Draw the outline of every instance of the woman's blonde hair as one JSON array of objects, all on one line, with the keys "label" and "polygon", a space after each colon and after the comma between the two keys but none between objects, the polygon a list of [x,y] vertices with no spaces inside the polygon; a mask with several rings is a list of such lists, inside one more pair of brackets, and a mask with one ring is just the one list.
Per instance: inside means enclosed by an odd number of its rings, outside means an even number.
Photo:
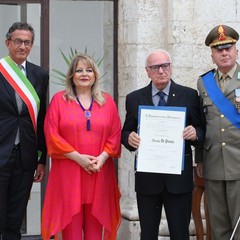
[{"label": "woman's blonde hair", "polygon": [[95,81],[92,87],[92,94],[93,98],[98,104],[102,106],[105,102],[106,100],[103,92],[100,88],[100,82],[99,84],[100,76],[100,72],[98,67],[96,63],[93,58],[85,54],[78,54],[73,58],[68,70],[66,77],[66,91],[64,95],[65,98],[70,101],[75,100],[76,96],[76,92],[75,85],[73,81],[73,77],[76,71],[77,67],[79,61],[81,61],[87,65],[87,66],[93,70],[95,77]]}]

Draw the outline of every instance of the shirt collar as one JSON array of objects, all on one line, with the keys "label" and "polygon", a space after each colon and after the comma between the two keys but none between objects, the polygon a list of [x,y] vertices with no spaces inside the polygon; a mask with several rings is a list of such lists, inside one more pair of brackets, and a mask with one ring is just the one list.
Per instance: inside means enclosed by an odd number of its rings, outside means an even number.
[{"label": "shirt collar", "polygon": [[[171,81],[169,81],[166,87],[162,90],[160,91],[163,91],[168,97],[170,89]],[[158,90],[157,88],[154,84],[152,81],[152,96],[158,95],[156,94],[159,92],[159,88]]]},{"label": "shirt collar", "polygon": [[[26,61],[25,61],[21,64],[24,70],[26,69]],[[15,64],[18,66],[18,64],[16,62]]]},{"label": "shirt collar", "polygon": [[26,68],[26,61],[25,61],[20,65],[22,65],[25,70]]},{"label": "shirt collar", "polygon": [[[235,64],[235,65],[228,73],[227,71],[227,75],[231,78],[233,77],[235,72],[237,68],[237,64]],[[220,80],[223,74],[222,72],[218,70],[218,75]]]}]

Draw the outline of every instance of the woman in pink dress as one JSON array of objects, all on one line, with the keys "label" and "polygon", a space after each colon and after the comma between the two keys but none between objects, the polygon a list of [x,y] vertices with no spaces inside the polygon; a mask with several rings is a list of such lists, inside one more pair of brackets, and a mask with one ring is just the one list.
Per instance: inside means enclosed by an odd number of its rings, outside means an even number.
[{"label": "woman in pink dress", "polygon": [[121,136],[121,123],[115,103],[110,95],[100,90],[99,81],[100,76],[98,67],[92,58],[86,55],[77,55],[72,61],[66,79],[66,89],[55,94],[52,99],[48,109],[45,121],[45,133],[49,155],[52,161],[44,203],[42,218],[42,234],[43,240],[49,240],[51,236],[55,236],[55,240],[61,231],[63,240],[115,240],[117,232],[121,219],[120,208],[119,204],[120,194],[115,173],[113,158],[120,158],[121,146],[120,142]]}]

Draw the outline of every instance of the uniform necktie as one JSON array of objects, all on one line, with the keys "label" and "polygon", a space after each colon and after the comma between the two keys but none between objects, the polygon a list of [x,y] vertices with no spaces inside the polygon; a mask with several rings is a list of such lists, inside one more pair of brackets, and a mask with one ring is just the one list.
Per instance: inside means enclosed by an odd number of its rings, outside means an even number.
[{"label": "uniform necktie", "polygon": [[158,106],[162,106],[166,105],[166,102],[164,98],[165,94],[163,91],[160,91],[157,93],[160,97],[159,101]]},{"label": "uniform necktie", "polygon": [[223,74],[221,78],[219,83],[221,91],[224,92],[225,91],[226,83],[227,79],[228,81],[228,75],[227,74]]}]

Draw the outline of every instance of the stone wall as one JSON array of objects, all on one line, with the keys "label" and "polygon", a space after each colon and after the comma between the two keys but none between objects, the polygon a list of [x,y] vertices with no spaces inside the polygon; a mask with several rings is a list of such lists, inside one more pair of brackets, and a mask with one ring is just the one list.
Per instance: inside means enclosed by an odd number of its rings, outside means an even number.
[{"label": "stone wall", "polygon": [[[210,30],[215,26],[219,24],[226,24],[234,28],[240,33],[240,5],[237,0],[229,0],[228,2],[220,0],[128,0],[119,0],[119,64],[119,112],[123,123],[125,115],[125,98],[128,93],[144,86],[149,83],[144,68],[146,54],[154,49],[162,48],[170,52],[173,62],[173,74],[172,78],[178,83],[195,88],[198,76],[214,67],[211,60],[210,49],[204,45],[205,38]],[[122,156],[119,160],[119,184],[122,195],[121,204],[123,218],[123,222],[119,231],[119,235],[118,240],[138,240],[140,231],[137,212],[134,188],[134,154],[127,151],[123,148]],[[164,217],[161,223],[160,232],[167,231],[167,226]],[[164,237],[168,233],[162,233],[161,239],[169,239]],[[192,223],[190,227],[194,236],[194,226]]]}]

